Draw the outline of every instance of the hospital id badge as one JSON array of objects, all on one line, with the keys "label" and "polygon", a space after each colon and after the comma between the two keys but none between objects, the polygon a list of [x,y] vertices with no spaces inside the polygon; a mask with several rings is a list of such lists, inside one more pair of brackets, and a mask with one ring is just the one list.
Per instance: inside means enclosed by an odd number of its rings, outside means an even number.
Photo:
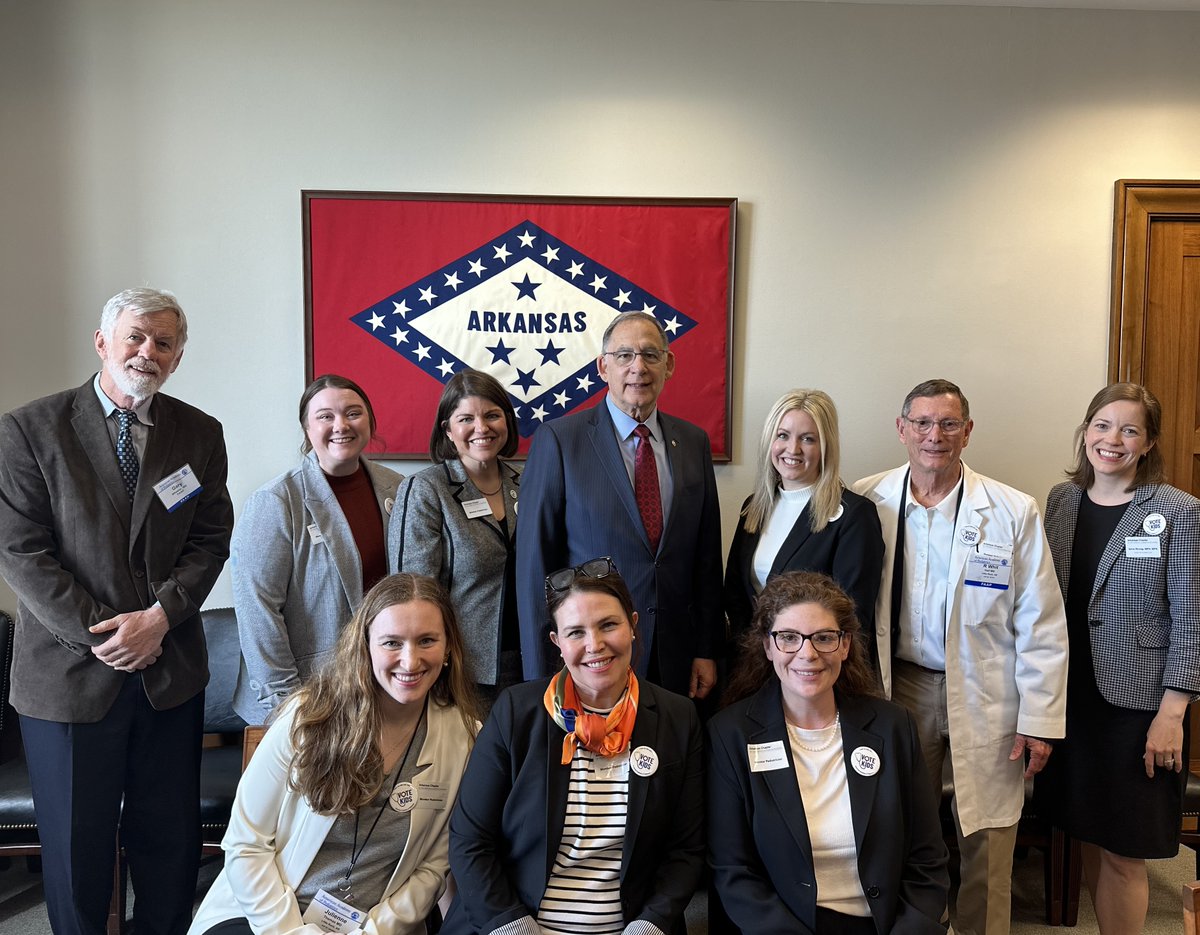
[{"label": "hospital id badge", "polygon": [[318,926],[323,931],[329,933],[346,933],[362,927],[367,914],[320,888],[301,918],[304,923]]},{"label": "hospital id badge", "polygon": [[1011,558],[995,555],[976,553],[969,556],[964,584],[970,586],[1007,591],[1010,583],[1012,563]]}]

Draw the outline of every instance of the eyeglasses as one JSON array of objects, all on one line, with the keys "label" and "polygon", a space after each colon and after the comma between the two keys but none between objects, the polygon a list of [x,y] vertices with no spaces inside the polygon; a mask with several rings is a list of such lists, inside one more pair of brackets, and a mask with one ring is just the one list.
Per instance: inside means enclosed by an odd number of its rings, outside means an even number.
[{"label": "eyeglasses", "polygon": [[806,640],[810,642],[815,650],[820,653],[831,653],[839,649],[843,638],[847,634],[839,630],[823,630],[810,634],[805,634],[791,630],[769,631],[779,652],[791,653],[798,652]]},{"label": "eyeglasses", "polygon": [[545,578],[545,587],[547,592],[560,592],[569,589],[578,577],[585,577],[599,579],[619,572],[610,557],[605,556],[589,560],[577,566],[564,568],[553,572]]},{"label": "eyeglasses", "polygon": [[904,416],[906,422],[920,435],[928,435],[936,424],[939,428],[942,434],[946,436],[955,436],[962,432],[966,424],[964,420],[958,419],[949,419],[935,420],[924,418],[912,419]]},{"label": "eyeglasses", "polygon": [[646,364],[653,366],[662,363],[670,352],[664,349],[652,348],[637,351],[627,348],[622,348],[616,351],[604,352],[604,356],[611,356],[619,366],[628,366],[632,364],[635,358],[640,356]]}]

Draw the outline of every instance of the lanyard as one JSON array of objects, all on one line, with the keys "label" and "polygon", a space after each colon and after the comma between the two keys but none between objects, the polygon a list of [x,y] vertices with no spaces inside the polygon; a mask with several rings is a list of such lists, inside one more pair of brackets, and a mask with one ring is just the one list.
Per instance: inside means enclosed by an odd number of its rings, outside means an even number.
[{"label": "lanyard", "polygon": [[[905,543],[907,519],[906,513],[907,497],[910,481],[910,467],[905,473],[899,510],[893,566],[891,597],[891,624],[893,655],[900,630],[901,601],[903,592]],[[960,466],[960,481],[956,499],[952,530],[951,551],[953,548],[953,538],[965,489],[965,476]],[[949,610],[949,600],[946,608]]]},{"label": "lanyard", "polygon": [[[384,802],[380,807],[361,846],[358,846],[359,820],[361,809],[355,810],[355,828],[349,863],[346,871],[337,886],[344,899],[349,899],[351,888],[351,876],[355,866],[365,850],[374,831],[385,809],[389,807],[389,803],[386,797]],[[409,740],[392,784],[394,788],[403,772],[415,737],[425,716],[425,708],[423,708],[421,716]]]}]

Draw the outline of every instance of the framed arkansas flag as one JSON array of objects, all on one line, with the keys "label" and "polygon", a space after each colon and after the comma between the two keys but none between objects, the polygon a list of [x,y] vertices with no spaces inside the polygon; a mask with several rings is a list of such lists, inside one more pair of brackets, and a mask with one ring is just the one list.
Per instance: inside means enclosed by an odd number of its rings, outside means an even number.
[{"label": "framed arkansas flag", "polygon": [[658,403],[661,410],[702,426],[709,433],[715,461],[729,461],[733,278],[737,200],[730,198],[644,199],[322,191],[302,191],[307,377],[333,372],[356,380],[369,395],[378,421],[373,457],[425,460],[442,385],[464,367],[488,372],[502,384],[516,409],[523,453],[540,424],[595,404],[606,388],[596,366],[603,332],[616,317],[631,311],[648,312],[662,324],[677,363]]}]

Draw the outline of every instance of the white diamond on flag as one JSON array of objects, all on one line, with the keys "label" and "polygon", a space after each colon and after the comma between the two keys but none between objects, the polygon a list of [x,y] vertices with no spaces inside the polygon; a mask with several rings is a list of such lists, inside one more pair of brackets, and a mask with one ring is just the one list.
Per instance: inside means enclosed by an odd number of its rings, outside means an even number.
[{"label": "white diamond on flag", "polygon": [[[603,331],[622,312],[645,311],[657,317],[672,342],[695,327],[698,322],[610,268],[600,264],[530,221],[523,221],[501,235],[351,316],[351,320],[368,334],[443,384],[466,366],[491,374],[507,390],[516,409],[521,435],[531,435],[542,421],[574,410],[604,386],[595,364]],[[399,324],[412,334],[403,342],[393,338]],[[389,327],[379,327],[381,316]]]}]

